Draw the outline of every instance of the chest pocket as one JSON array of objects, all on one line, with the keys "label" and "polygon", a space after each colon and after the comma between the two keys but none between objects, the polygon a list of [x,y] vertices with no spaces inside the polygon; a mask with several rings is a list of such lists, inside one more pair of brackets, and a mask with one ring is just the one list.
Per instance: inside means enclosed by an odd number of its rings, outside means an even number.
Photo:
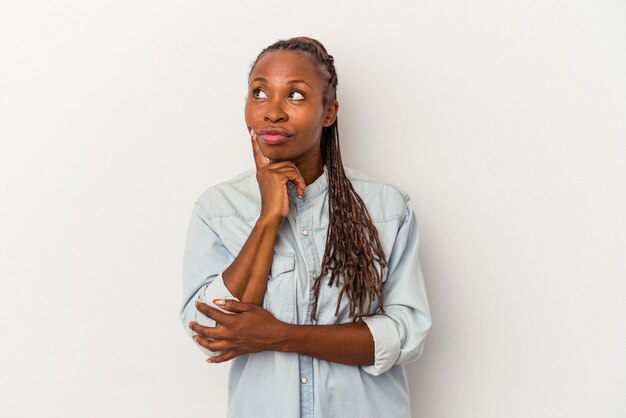
[{"label": "chest pocket", "polygon": [[278,319],[284,322],[291,323],[295,323],[295,280],[294,276],[295,268],[295,253],[283,252],[274,252],[272,263],[270,270],[263,306]]},{"label": "chest pocket", "polygon": [[[322,279],[320,290],[320,296],[318,304],[318,324],[328,324],[347,323],[352,322],[354,318],[349,315],[350,310],[349,305],[350,303],[348,297],[345,293],[342,296],[337,315],[336,317],[335,314],[339,297],[344,285],[344,281],[336,278],[332,286],[328,286],[330,273]],[[377,297],[371,304],[369,314],[375,314],[379,306]],[[383,272],[383,287],[387,276],[387,267]],[[376,270],[380,268],[378,263],[374,262]]]}]

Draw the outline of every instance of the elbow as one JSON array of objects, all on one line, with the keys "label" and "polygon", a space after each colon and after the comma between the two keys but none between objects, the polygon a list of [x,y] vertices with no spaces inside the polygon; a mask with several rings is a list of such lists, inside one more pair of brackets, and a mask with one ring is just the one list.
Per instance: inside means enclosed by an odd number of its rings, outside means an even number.
[{"label": "elbow", "polygon": [[417,311],[413,321],[405,327],[406,332],[402,341],[402,345],[398,359],[396,364],[406,364],[416,362],[422,355],[424,350],[425,340],[432,326],[432,319],[429,313],[425,312]]},{"label": "elbow", "polygon": [[194,321],[199,324],[206,327],[212,327],[216,326],[216,322],[198,311],[195,305],[195,299],[190,299],[181,310],[180,317],[181,322],[187,334],[195,345],[201,351],[207,356],[213,356],[223,353],[220,351],[212,351],[207,349],[190,338],[198,334],[189,327],[190,322]]},{"label": "elbow", "polygon": [[396,365],[402,365],[416,361],[422,354],[425,339],[432,325],[430,314],[426,311],[413,309],[410,315],[395,315],[390,308],[390,312],[365,319],[374,339],[375,351],[375,361],[374,365],[360,366],[364,371],[375,376],[382,374]]},{"label": "elbow", "polygon": [[405,350],[401,350],[401,353],[397,362],[397,364],[409,364],[415,362],[422,356],[424,349],[424,339],[417,344]]}]

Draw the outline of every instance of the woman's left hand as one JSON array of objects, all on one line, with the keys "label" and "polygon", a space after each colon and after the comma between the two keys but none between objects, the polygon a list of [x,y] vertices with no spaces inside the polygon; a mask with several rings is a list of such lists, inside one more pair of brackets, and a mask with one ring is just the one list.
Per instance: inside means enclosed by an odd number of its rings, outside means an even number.
[{"label": "woman's left hand", "polygon": [[[277,344],[283,339],[287,324],[277,319],[267,310],[257,305],[230,300],[214,300],[214,302],[223,309],[233,313],[224,313],[201,302],[196,302],[198,311],[217,322],[216,327],[208,327],[202,326],[192,321],[188,326],[199,335],[193,335],[194,340],[203,347],[211,351],[224,351],[219,355],[210,357],[206,360],[211,363],[218,363],[230,360],[240,355],[264,351],[276,351]],[[219,302],[221,301],[225,302],[222,306]]]}]

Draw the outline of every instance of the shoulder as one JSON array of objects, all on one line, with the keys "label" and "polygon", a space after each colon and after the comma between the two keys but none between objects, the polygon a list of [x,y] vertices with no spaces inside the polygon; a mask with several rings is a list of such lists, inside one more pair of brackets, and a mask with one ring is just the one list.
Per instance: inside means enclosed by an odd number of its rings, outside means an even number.
[{"label": "shoulder", "polygon": [[241,173],[231,178],[209,187],[202,192],[195,202],[196,206],[202,211],[204,216],[208,219],[217,217],[234,216],[246,219],[251,219],[258,215],[260,208],[260,198],[256,176],[256,170],[252,168]]},{"label": "shoulder", "polygon": [[393,184],[370,176],[358,170],[347,167],[344,167],[346,175],[365,204],[374,222],[387,221],[394,219],[404,220],[409,214],[411,210],[410,195],[403,189]]}]

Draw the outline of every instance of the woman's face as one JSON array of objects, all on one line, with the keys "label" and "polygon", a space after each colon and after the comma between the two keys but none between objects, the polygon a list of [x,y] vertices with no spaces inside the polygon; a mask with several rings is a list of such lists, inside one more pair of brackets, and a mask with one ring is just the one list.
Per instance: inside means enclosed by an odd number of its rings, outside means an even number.
[{"label": "woman's face", "polygon": [[321,160],[320,145],[322,127],[329,126],[335,121],[338,106],[335,101],[324,107],[323,98],[327,82],[321,78],[316,69],[312,58],[300,53],[291,51],[275,51],[265,55],[259,59],[249,77],[248,94],[245,107],[245,119],[248,129],[252,129],[256,132],[261,150],[266,157],[273,161],[291,160],[297,165],[314,162]]}]

